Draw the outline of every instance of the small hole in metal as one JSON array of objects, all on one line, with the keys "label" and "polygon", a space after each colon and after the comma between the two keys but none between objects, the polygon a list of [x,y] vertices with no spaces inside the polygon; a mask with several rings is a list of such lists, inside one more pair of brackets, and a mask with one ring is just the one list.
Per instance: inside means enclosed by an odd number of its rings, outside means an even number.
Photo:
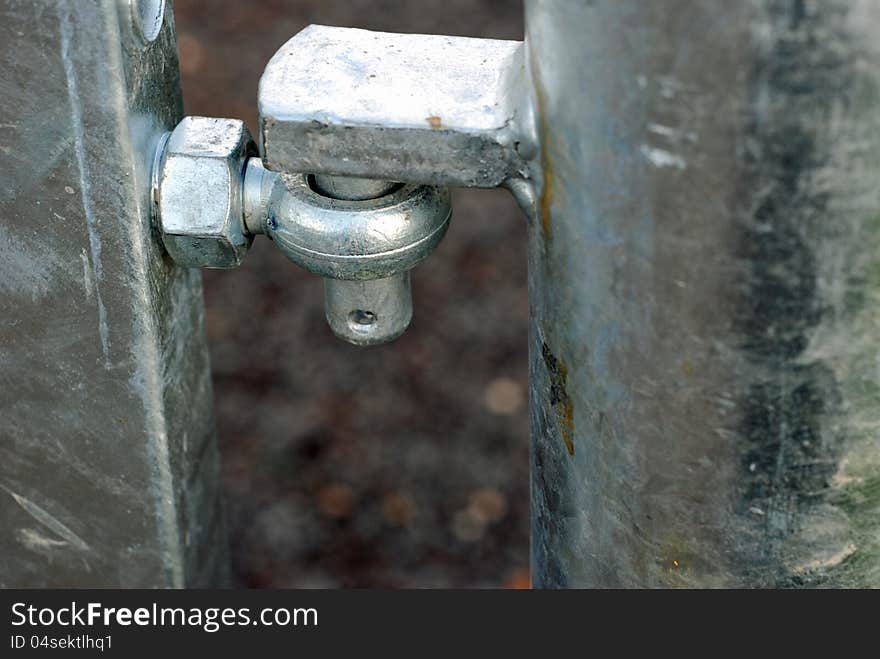
[{"label": "small hole in metal", "polygon": [[376,322],[377,318],[373,312],[358,309],[349,313],[349,322],[353,329],[364,331]]}]

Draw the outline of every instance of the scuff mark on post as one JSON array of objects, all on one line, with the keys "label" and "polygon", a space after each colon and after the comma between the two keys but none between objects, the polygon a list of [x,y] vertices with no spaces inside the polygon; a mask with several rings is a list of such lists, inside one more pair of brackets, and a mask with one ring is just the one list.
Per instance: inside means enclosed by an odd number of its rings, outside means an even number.
[{"label": "scuff mark on post", "polygon": [[650,163],[656,167],[672,167],[682,170],[686,169],[686,161],[680,156],[663,149],[655,148],[645,145],[641,145],[639,149],[642,154]]},{"label": "scuff mark on post", "polygon": [[81,259],[83,267],[83,274],[84,288],[87,301],[88,300],[92,299],[94,292],[94,283],[92,279],[92,272],[89,259],[84,248],[81,252]]},{"label": "scuff mark on post", "polygon": [[21,544],[30,550],[38,552],[50,551],[56,548],[66,547],[69,543],[64,540],[55,540],[41,534],[38,530],[29,528],[21,528],[16,531],[16,536]]},{"label": "scuff mark on post", "polygon": [[697,136],[694,132],[686,131],[652,122],[647,123],[647,130],[657,135],[668,139],[672,142],[679,142],[684,141],[693,142],[697,142]]},{"label": "scuff mark on post", "polygon": [[38,522],[63,539],[72,546],[78,550],[86,552],[91,550],[88,544],[68,527],[57,519],[44,509],[25,497],[11,490],[4,485],[0,485],[0,487],[10,495],[20,507]]},{"label": "scuff mark on post", "polygon": [[839,550],[825,557],[812,560],[801,565],[796,566],[792,569],[796,573],[807,573],[832,568],[843,563],[844,561],[855,553],[857,548],[853,543],[848,543]]},{"label": "scuff mark on post", "polygon": [[85,154],[83,121],[77,80],[71,53],[71,42],[73,35],[73,24],[70,14],[72,5],[65,5],[60,17],[61,55],[66,79],[68,96],[70,104],[71,121],[74,138],[74,147],[79,176],[80,195],[88,233],[91,255],[91,263],[94,279],[94,289],[98,310],[98,328],[106,368],[110,368],[109,343],[109,334],[105,308],[99,289],[99,283],[103,278],[103,271],[101,261],[101,240],[98,231],[98,222],[92,210],[90,175]]}]

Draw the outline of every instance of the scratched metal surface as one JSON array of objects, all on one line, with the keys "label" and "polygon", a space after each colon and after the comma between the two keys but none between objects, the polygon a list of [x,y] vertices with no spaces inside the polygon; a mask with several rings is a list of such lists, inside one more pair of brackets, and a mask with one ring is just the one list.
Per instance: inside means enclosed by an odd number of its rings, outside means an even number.
[{"label": "scratched metal surface", "polygon": [[213,429],[200,274],[174,267],[164,255],[150,227],[148,201],[150,157],[158,135],[176,123],[182,114],[173,26],[167,23],[156,41],[147,47],[134,36],[125,3],[1,0],[0,5],[0,221],[0,586],[165,586],[202,585],[222,579],[226,563],[217,492],[218,465]]},{"label": "scratched metal surface", "polygon": [[530,252],[533,457],[533,577],[536,586],[880,586],[880,422],[878,352],[880,273],[880,2],[761,0],[738,2],[608,0],[589,3],[530,0],[527,4],[527,35],[541,118],[545,174],[541,221],[533,226]]}]

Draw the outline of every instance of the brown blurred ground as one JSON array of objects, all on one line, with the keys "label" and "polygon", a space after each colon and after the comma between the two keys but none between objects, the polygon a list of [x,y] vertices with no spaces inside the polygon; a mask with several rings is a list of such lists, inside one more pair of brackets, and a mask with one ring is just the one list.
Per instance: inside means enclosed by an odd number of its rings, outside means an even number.
[{"label": "brown blurred ground", "polygon": [[[321,280],[291,265],[269,242],[259,238],[243,267],[231,272],[206,272],[205,284],[216,406],[236,584],[251,587],[417,587],[520,586],[528,583],[528,482],[526,237],[523,217],[506,191],[455,191],[453,224],[438,251],[416,270],[413,279],[415,315],[411,328],[397,343],[376,348],[354,348],[333,338],[323,318]],[[256,88],[264,65],[279,46],[306,25],[316,23],[394,31],[521,39],[521,3],[517,0],[265,0],[237,1],[175,0],[186,113],[244,118],[256,132]]]}]

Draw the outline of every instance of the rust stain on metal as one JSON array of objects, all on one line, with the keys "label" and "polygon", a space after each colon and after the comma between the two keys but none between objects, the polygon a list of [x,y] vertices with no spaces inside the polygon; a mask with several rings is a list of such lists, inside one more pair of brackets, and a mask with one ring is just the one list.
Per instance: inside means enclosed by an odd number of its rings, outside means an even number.
[{"label": "rust stain on metal", "polygon": [[432,115],[426,118],[426,120],[429,124],[432,129],[438,129],[442,128],[442,121],[441,117]]},{"label": "rust stain on metal", "polygon": [[573,402],[566,390],[567,378],[567,368],[564,362],[554,355],[546,343],[542,343],[542,356],[546,365],[550,380],[549,403],[556,413],[559,420],[562,438],[570,456],[574,456],[574,415]]}]

